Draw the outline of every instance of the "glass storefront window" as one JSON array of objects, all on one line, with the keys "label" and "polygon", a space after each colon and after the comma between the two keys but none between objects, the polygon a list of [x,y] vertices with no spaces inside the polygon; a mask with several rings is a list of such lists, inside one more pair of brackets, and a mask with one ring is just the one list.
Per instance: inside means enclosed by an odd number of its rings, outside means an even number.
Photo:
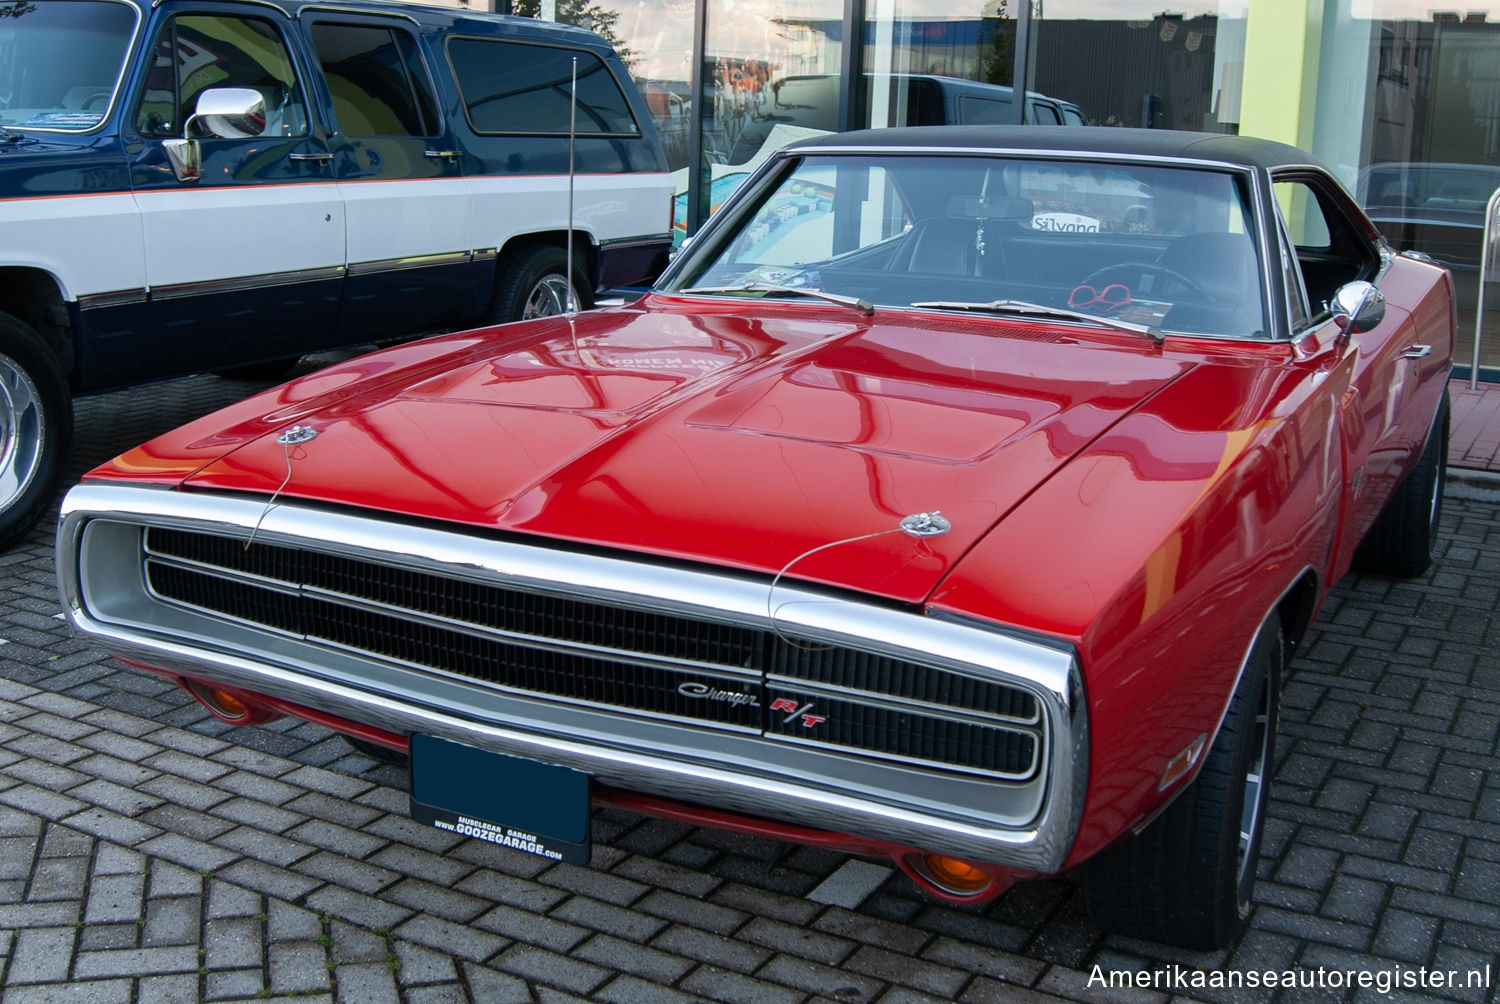
[{"label": "glass storefront window", "polygon": [[1185,13],[1163,13],[1164,5],[1140,0],[1051,0],[1034,3],[1029,66],[1030,89],[1078,104],[1089,124],[1237,133],[1248,0],[1227,0],[1188,5]]},{"label": "glass storefront window", "polygon": [[[1486,203],[1500,185],[1500,3],[1465,4],[1457,14],[1410,0],[1327,0],[1317,85],[1318,113],[1314,153],[1334,165],[1383,234],[1399,249],[1421,250],[1451,269],[1458,298],[1460,334],[1454,361],[1464,365],[1472,359]],[[1492,247],[1480,365],[1491,374],[1500,366],[1500,283],[1495,283],[1500,247]]]},{"label": "glass storefront window", "polygon": [[[1015,20],[1007,12],[1007,0],[870,0],[866,7],[862,55],[865,72],[865,113],[860,124],[876,127],[907,125],[1000,123],[1015,121],[1010,87],[1014,74]],[[1050,113],[1061,119],[1061,109],[1048,109]]]},{"label": "glass storefront window", "polygon": [[[798,138],[836,128],[843,8],[843,0],[706,0],[704,82],[695,115],[701,129],[702,217],[707,218],[769,154]],[[673,223],[684,233],[686,224],[687,167],[678,174],[678,206]],[[809,107],[820,111],[830,90],[835,121],[831,125],[807,114]]]}]

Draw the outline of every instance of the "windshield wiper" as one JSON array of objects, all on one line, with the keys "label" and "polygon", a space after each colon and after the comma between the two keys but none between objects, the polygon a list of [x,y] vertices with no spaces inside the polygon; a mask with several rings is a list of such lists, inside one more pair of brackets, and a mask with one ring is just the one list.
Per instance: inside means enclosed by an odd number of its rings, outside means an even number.
[{"label": "windshield wiper", "polygon": [[780,295],[799,295],[822,300],[857,309],[867,315],[873,315],[875,309],[873,304],[865,299],[827,292],[810,288],[785,286],[765,283],[750,282],[731,286],[685,288],[677,292],[705,295],[750,292],[759,292]]},{"label": "windshield wiper", "polygon": [[1148,336],[1158,346],[1164,342],[1165,336],[1160,328],[1144,325],[1066,308],[1051,307],[1026,301],[1006,299],[985,302],[945,301],[925,301],[911,303],[912,308],[960,310],[1004,314],[1012,314],[1069,320],[1099,325]]}]

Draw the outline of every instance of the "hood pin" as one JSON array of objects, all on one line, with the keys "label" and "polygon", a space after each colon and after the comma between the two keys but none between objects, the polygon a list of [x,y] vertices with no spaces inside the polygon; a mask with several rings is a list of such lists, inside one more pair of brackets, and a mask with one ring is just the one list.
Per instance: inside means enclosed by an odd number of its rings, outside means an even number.
[{"label": "hood pin", "polygon": [[951,521],[941,515],[939,510],[928,512],[922,512],[909,515],[903,518],[899,525],[901,530],[911,536],[921,538],[940,536],[950,531],[952,527]]}]

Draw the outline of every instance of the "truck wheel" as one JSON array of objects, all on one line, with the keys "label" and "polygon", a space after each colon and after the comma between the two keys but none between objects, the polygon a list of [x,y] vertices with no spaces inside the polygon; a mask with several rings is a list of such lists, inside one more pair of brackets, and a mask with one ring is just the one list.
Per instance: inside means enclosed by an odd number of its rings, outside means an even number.
[{"label": "truck wheel", "polygon": [[33,328],[11,314],[0,313],[0,547],[8,547],[31,530],[51,503],[62,476],[71,440],[73,415],[70,390],[59,362]]},{"label": "truck wheel", "polygon": [[1361,543],[1355,557],[1355,567],[1362,572],[1407,578],[1419,575],[1428,570],[1437,538],[1446,475],[1449,438],[1449,397],[1446,390],[1417,464],[1398,487]]},{"label": "truck wheel", "polygon": [[[567,255],[563,249],[551,246],[537,246],[524,249],[505,259],[500,266],[500,276],[488,319],[492,324],[565,313],[567,301]],[[593,304],[587,288],[586,272],[577,266],[576,260],[573,275],[574,298],[579,309],[586,309]]]},{"label": "truck wheel", "polygon": [[1159,817],[1140,832],[1103,851],[1088,863],[1086,893],[1091,915],[1102,930],[1197,950],[1223,948],[1240,933],[1249,914],[1263,827],[1278,710],[1282,655],[1281,621],[1274,613],[1258,634],[1224,720],[1198,776]]}]

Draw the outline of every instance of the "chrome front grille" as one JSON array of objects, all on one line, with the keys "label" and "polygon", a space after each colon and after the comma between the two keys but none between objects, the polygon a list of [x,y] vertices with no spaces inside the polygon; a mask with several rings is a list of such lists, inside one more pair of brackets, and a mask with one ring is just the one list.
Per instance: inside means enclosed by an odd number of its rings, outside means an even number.
[{"label": "chrome front grille", "polygon": [[1026,689],[914,660],[796,637],[755,624],[652,609],[646,606],[501,584],[449,571],[436,572],[348,554],[258,540],[247,548],[243,537],[165,527],[143,529],[144,580],[155,598],[170,605],[420,672],[457,678],[504,692],[658,718],[942,770],[1014,780],[1032,779],[1043,760],[1044,731],[1037,697]]}]

